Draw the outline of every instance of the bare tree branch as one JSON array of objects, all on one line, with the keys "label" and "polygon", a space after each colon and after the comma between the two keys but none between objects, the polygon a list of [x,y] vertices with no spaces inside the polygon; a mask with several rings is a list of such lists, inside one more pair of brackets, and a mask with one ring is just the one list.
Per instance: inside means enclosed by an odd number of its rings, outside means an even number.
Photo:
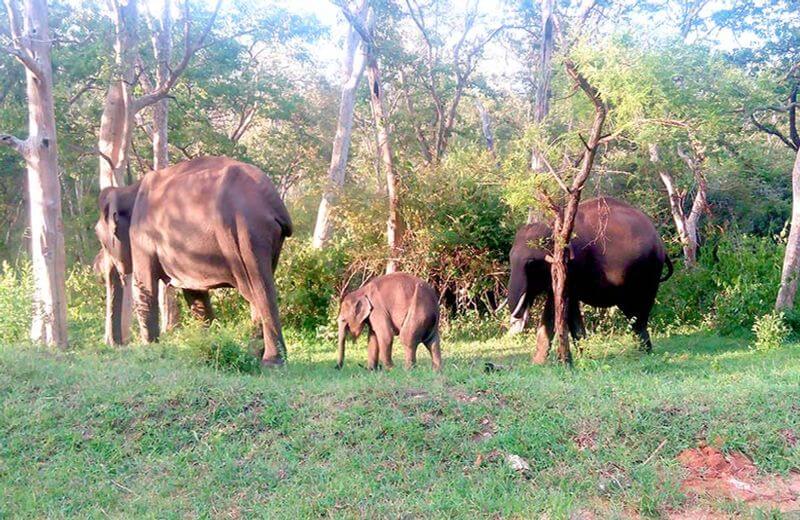
[{"label": "bare tree branch", "polygon": [[185,47],[183,57],[176,67],[171,71],[167,79],[163,83],[158,85],[153,91],[137,99],[133,103],[133,112],[137,112],[142,109],[153,104],[167,96],[171,88],[175,85],[195,54],[203,45],[210,32],[213,25],[216,19],[223,0],[217,0],[212,15],[200,34],[199,38],[194,42],[192,42],[191,33],[191,22],[188,3],[185,3],[184,26],[184,31]]},{"label": "bare tree branch", "polygon": [[20,153],[24,156],[26,153],[26,149],[28,144],[27,140],[22,140],[12,135],[6,134],[0,134],[0,145],[9,147]]}]

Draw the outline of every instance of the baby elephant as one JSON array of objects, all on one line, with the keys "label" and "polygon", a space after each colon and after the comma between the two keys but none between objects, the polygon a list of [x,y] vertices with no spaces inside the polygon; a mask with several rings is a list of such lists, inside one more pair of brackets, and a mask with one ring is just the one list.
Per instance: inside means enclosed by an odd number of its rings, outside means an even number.
[{"label": "baby elephant", "polygon": [[404,273],[394,273],[375,278],[362,287],[346,295],[341,301],[338,322],[339,327],[338,344],[338,369],[343,366],[347,331],[355,338],[359,336],[365,324],[369,323],[368,362],[367,368],[372,370],[377,367],[379,355],[381,364],[388,369],[393,367],[391,354],[394,335],[398,336],[405,349],[405,366],[410,369],[416,362],[416,351],[419,344],[423,342],[431,354],[433,368],[438,371],[441,367],[440,340],[438,329],[439,319],[438,298],[433,288],[421,279]]}]

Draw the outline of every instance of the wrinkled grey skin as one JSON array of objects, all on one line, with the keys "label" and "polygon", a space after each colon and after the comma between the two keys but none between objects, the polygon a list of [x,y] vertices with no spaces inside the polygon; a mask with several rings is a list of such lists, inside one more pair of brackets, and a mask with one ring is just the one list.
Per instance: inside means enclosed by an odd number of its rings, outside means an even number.
[{"label": "wrinkled grey skin", "polygon": [[[235,287],[251,305],[251,313],[261,326],[265,347],[261,363],[276,366],[285,362],[285,348],[277,306],[277,297],[273,277],[283,242],[292,232],[291,219],[270,179],[256,167],[224,157],[202,157],[149,173],[138,183],[125,187],[104,189],[99,197],[100,217],[95,229],[107,261],[96,261],[96,266],[125,274],[134,273],[136,308],[142,336],[147,341],[155,341],[159,336],[158,282],[163,281],[182,289],[192,312],[201,319],[210,320],[213,316],[208,295],[210,288]],[[120,308],[115,301],[112,308],[115,336],[118,332]],[[119,283],[119,277],[107,277],[113,283]]]},{"label": "wrinkled grey skin", "polygon": [[393,367],[392,354],[393,339],[396,335],[405,348],[405,368],[412,368],[416,363],[416,351],[420,343],[425,344],[431,354],[433,370],[441,370],[440,338],[438,329],[439,319],[438,298],[434,289],[421,279],[404,273],[394,273],[375,278],[362,287],[346,295],[341,301],[338,322],[338,368],[343,367],[345,352],[345,341],[348,334],[357,339],[365,325],[369,325],[368,359],[367,368],[374,371],[379,362],[388,369]]},{"label": "wrinkled grey skin", "polygon": [[[580,302],[597,307],[617,306],[631,322],[643,349],[649,353],[652,347],[647,325],[660,283],[666,280],[672,273],[672,263],[666,255],[663,243],[650,219],[644,213],[624,202],[608,197],[601,197],[580,203],[576,218],[573,238],[569,245],[568,278],[568,324],[573,339],[580,339],[585,333],[580,307]],[[541,223],[533,223],[518,229],[510,255],[511,269],[508,302],[512,318],[521,319],[537,295],[546,294],[546,300],[537,335],[537,350],[546,352],[553,335],[553,301],[550,266],[546,259],[552,247],[551,226]],[[667,277],[660,278],[665,264],[668,269]]]}]

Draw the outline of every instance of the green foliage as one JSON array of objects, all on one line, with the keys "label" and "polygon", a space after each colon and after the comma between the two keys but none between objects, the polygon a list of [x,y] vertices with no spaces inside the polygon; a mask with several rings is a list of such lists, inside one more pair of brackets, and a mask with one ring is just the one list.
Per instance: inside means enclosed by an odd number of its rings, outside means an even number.
[{"label": "green foliage", "polygon": [[183,330],[177,331],[170,339],[170,343],[185,351],[192,357],[218,370],[252,374],[261,371],[260,362],[257,353],[257,340],[252,341],[252,347],[244,338],[242,332],[253,328],[241,325],[237,327],[233,324],[217,321],[208,326],[197,323],[185,325]]},{"label": "green foliage", "polygon": [[88,266],[75,265],[70,272],[66,281],[68,300],[68,320],[70,344],[74,347],[97,345],[103,338],[105,322],[105,288],[101,277]]},{"label": "green foliage", "polygon": [[754,323],[752,329],[755,338],[752,346],[759,351],[766,351],[777,348],[783,345],[788,338],[791,331],[787,324],[783,313],[773,311],[757,318]]},{"label": "green foliage", "polygon": [[30,262],[23,259],[13,266],[4,261],[0,266],[0,344],[13,344],[27,341],[30,325],[32,306],[32,275]]},{"label": "green foliage", "polygon": [[676,264],[676,271],[672,278],[661,285],[652,323],[657,330],[667,330],[688,325],[708,324],[721,334],[739,334],[749,332],[755,318],[773,306],[779,284],[781,260],[784,250],[771,238],[726,234],[712,238],[702,247],[698,265],[690,269]]},{"label": "green foliage", "polygon": [[283,322],[286,326],[309,331],[314,331],[328,323],[338,303],[338,292],[341,287],[347,259],[343,249],[335,245],[322,250],[313,250],[307,240],[288,240],[281,255],[281,261],[276,274],[276,279]]}]

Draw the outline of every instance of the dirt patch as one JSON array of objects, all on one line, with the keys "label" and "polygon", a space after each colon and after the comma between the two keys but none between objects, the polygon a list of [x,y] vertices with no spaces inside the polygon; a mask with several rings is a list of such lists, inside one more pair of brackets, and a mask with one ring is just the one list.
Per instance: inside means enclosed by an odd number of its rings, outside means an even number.
[{"label": "dirt patch", "polygon": [[495,425],[491,418],[485,416],[480,422],[479,431],[472,436],[472,440],[475,442],[479,442],[493,437],[497,430]]},{"label": "dirt patch", "polygon": [[[734,452],[727,454],[708,445],[699,448],[687,449],[679,454],[678,460],[687,472],[681,486],[682,491],[690,495],[699,496],[709,496],[713,498],[742,501],[754,507],[779,510],[783,512],[800,511],[800,474],[794,472],[787,477],[772,475],[761,475],[751,460],[742,453]],[[673,518],[703,518],[696,516],[674,516]],[[714,518],[712,515],[704,518]]]}]

